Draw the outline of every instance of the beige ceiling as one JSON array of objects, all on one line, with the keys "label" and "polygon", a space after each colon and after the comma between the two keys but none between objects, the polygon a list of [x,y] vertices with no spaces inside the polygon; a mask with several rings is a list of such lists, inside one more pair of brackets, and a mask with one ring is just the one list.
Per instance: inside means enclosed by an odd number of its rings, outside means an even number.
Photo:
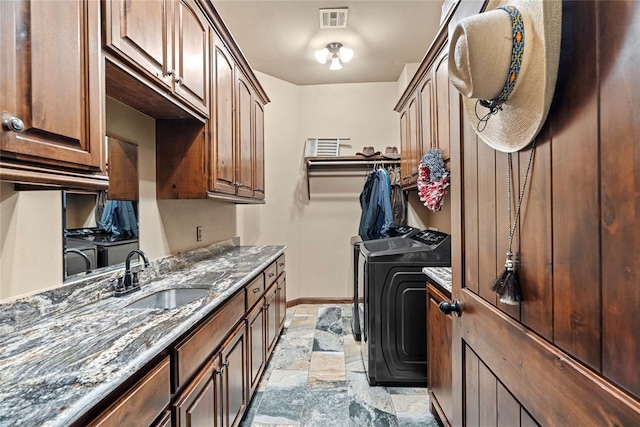
[{"label": "beige ceiling", "polygon": [[[439,23],[442,0],[386,1],[369,0],[351,1],[277,1],[213,0],[214,5],[234,36],[253,69],[298,85],[368,82],[391,82],[397,80],[405,64],[420,62],[436,34]],[[330,72],[328,64],[319,64],[314,57],[314,50],[323,48],[329,42],[340,42],[354,50],[354,58],[340,70]],[[349,8],[347,29],[320,29],[318,13],[319,8],[345,7]]]}]

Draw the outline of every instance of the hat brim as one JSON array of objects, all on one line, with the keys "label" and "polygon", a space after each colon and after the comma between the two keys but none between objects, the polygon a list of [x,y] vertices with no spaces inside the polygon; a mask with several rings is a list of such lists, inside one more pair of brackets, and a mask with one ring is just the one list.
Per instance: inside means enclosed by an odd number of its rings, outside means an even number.
[{"label": "hat brim", "polygon": [[[519,77],[514,90],[508,100],[502,105],[502,109],[489,117],[483,130],[479,131],[479,120],[489,112],[487,108],[480,106],[475,98],[462,97],[467,119],[481,140],[491,147],[502,152],[515,152],[521,150],[532,142],[545,123],[551,104],[556,83],[560,52],[562,9],[562,1],[555,0],[535,1],[531,2],[520,0],[495,0],[488,3],[486,11],[505,5],[512,5],[519,9],[525,18],[525,51]],[[449,61],[454,60],[450,50]]]},{"label": "hat brim", "polygon": [[398,153],[386,153],[382,155],[385,159],[390,159],[395,160],[400,159],[400,154]]},{"label": "hat brim", "polygon": [[382,154],[378,151],[368,154],[361,153],[359,152],[355,154],[357,155],[366,157],[370,157]]}]

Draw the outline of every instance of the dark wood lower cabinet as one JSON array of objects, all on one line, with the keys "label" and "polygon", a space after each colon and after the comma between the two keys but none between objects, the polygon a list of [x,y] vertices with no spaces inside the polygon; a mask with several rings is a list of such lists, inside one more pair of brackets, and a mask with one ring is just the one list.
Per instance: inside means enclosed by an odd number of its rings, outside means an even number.
[{"label": "dark wood lower cabinet", "polygon": [[427,346],[429,395],[431,404],[431,412],[438,416],[444,425],[448,426],[452,417],[453,405],[452,382],[452,361],[451,357],[452,343],[452,322],[451,315],[446,315],[440,312],[438,306],[442,301],[452,302],[439,290],[429,283],[427,287]]},{"label": "dark wood lower cabinet", "polygon": [[278,278],[277,282],[276,297],[276,313],[278,328],[278,335],[284,326],[284,322],[286,317],[286,273],[282,273],[282,275]]},{"label": "dark wood lower cabinet", "polygon": [[276,312],[277,310],[276,298],[277,284],[273,284],[271,288],[266,291],[265,298],[265,305],[264,307],[266,319],[266,341],[267,353],[271,354],[276,344],[279,331],[279,324]]},{"label": "dark wood lower cabinet", "polygon": [[221,392],[219,373],[221,369],[221,364],[220,357],[217,357],[207,363],[183,393],[181,398],[175,403],[176,425],[183,427],[189,427],[204,426],[217,427],[222,426],[220,419],[220,411],[216,411],[216,406],[220,404]]},{"label": "dark wood lower cabinet", "polygon": [[266,353],[264,336],[265,330],[263,303],[259,302],[251,311],[247,318],[247,331],[249,344],[248,359],[248,369],[250,388],[251,393],[254,391],[258,383],[265,364],[265,357]]},{"label": "dark wood lower cabinet", "polygon": [[241,322],[225,344],[221,352],[222,364],[221,372],[222,382],[222,425],[225,427],[237,425],[240,421],[247,403],[248,396],[247,389],[247,339],[244,324]]}]

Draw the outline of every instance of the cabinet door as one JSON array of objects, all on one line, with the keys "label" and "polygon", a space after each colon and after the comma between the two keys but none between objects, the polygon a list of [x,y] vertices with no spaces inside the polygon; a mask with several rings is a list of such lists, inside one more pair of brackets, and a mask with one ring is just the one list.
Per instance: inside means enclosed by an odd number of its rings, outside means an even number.
[{"label": "cabinet door", "polygon": [[277,324],[278,326],[277,331],[277,335],[283,329],[286,316],[286,273],[282,273],[277,282],[276,297],[276,310]]},{"label": "cabinet door", "polygon": [[130,64],[139,68],[152,76],[166,88],[171,88],[173,78],[170,71],[172,50],[171,22],[170,17],[172,13],[172,0],[153,0],[141,1],[119,0],[109,0],[104,3],[105,27],[105,48],[128,60]]},{"label": "cabinet door", "polygon": [[406,109],[401,113],[400,120],[400,133],[401,155],[401,181],[403,186],[408,184],[410,181],[411,174],[409,166],[411,152],[409,136],[409,130],[408,128],[409,124],[408,113]]},{"label": "cabinet door", "polygon": [[14,123],[13,130],[4,125],[0,131],[1,157],[87,171],[100,172],[104,170],[102,116],[103,102],[100,64],[99,1],[79,2],[74,0],[52,1],[0,1],[0,35],[2,42],[2,60],[0,64],[0,106],[1,120]]},{"label": "cabinet door", "polygon": [[183,393],[175,405],[177,419],[179,427],[192,427],[201,426],[218,427],[222,426],[220,418],[220,406],[221,400],[220,375],[222,367],[220,357],[216,357],[205,365]]},{"label": "cabinet door", "polygon": [[417,96],[414,96],[410,101],[408,109],[408,127],[409,133],[408,137],[409,155],[409,161],[407,165],[409,169],[407,175],[410,180],[410,184],[415,184],[417,181],[419,163],[422,156],[422,147],[420,141],[418,121],[419,113]]},{"label": "cabinet door", "polygon": [[211,128],[212,157],[211,166],[211,189],[217,191],[230,194],[235,194],[234,176],[235,172],[234,161],[235,149],[233,129],[234,125],[234,99],[233,95],[234,85],[234,64],[221,40],[212,32],[212,45],[213,49],[212,58],[212,109],[210,122]]},{"label": "cabinet door", "polygon": [[440,312],[438,307],[439,303],[448,300],[444,295],[430,285],[428,289],[427,314],[427,349],[429,390],[433,413],[434,409],[445,425],[449,425],[451,419],[453,407],[452,382],[452,360],[451,356],[452,340],[452,320],[451,315],[446,315]]},{"label": "cabinet door", "polygon": [[435,82],[435,103],[437,122],[436,120],[435,144],[442,152],[443,159],[450,158],[450,126],[449,107],[450,103],[449,99],[451,86],[448,77],[448,67],[447,63],[448,53],[448,45],[445,45],[436,60],[434,67],[433,74]]},{"label": "cabinet door", "polygon": [[266,318],[266,336],[267,354],[270,355],[273,351],[277,340],[279,328],[278,328],[279,324],[276,311],[277,311],[276,295],[277,285],[275,284],[265,293],[265,307],[264,307]]},{"label": "cabinet door", "polygon": [[419,92],[420,104],[420,115],[421,121],[420,125],[421,135],[421,143],[422,153],[426,153],[430,149],[435,148],[432,123],[433,119],[433,80],[430,73],[428,74],[426,79],[422,85]]},{"label": "cabinet door", "polygon": [[265,195],[264,159],[264,110],[261,102],[256,100],[254,103],[254,147],[255,147],[253,172],[254,180],[254,192],[253,197],[259,199],[264,199]]},{"label": "cabinet door", "polygon": [[223,403],[223,408],[222,412],[223,426],[233,426],[238,424],[244,411],[247,401],[248,396],[247,389],[247,343],[244,325],[241,323],[232,334],[222,349]]},{"label": "cabinet door", "polygon": [[237,83],[236,87],[237,91],[237,139],[236,170],[236,176],[237,194],[242,196],[253,197],[253,179],[252,175],[253,165],[253,151],[251,133],[251,112],[252,98],[250,86],[242,73],[238,71]]},{"label": "cabinet door", "polygon": [[174,7],[174,43],[173,47],[174,87],[175,94],[206,115],[209,115],[208,94],[209,74],[208,70],[209,56],[209,27],[203,14],[192,0],[177,0]]},{"label": "cabinet door", "polygon": [[249,387],[252,393],[257,386],[265,363],[265,341],[264,339],[265,331],[263,303],[259,302],[249,314],[247,320],[248,342],[248,369]]}]

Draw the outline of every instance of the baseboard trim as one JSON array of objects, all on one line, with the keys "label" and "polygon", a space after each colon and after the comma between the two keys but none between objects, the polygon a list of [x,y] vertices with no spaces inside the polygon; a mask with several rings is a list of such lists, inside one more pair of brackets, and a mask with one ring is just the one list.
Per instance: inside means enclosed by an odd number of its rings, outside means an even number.
[{"label": "baseboard trim", "polygon": [[354,299],[350,298],[324,297],[326,298],[300,298],[293,300],[287,302],[286,306],[289,308],[297,305],[304,304],[351,304]]}]

